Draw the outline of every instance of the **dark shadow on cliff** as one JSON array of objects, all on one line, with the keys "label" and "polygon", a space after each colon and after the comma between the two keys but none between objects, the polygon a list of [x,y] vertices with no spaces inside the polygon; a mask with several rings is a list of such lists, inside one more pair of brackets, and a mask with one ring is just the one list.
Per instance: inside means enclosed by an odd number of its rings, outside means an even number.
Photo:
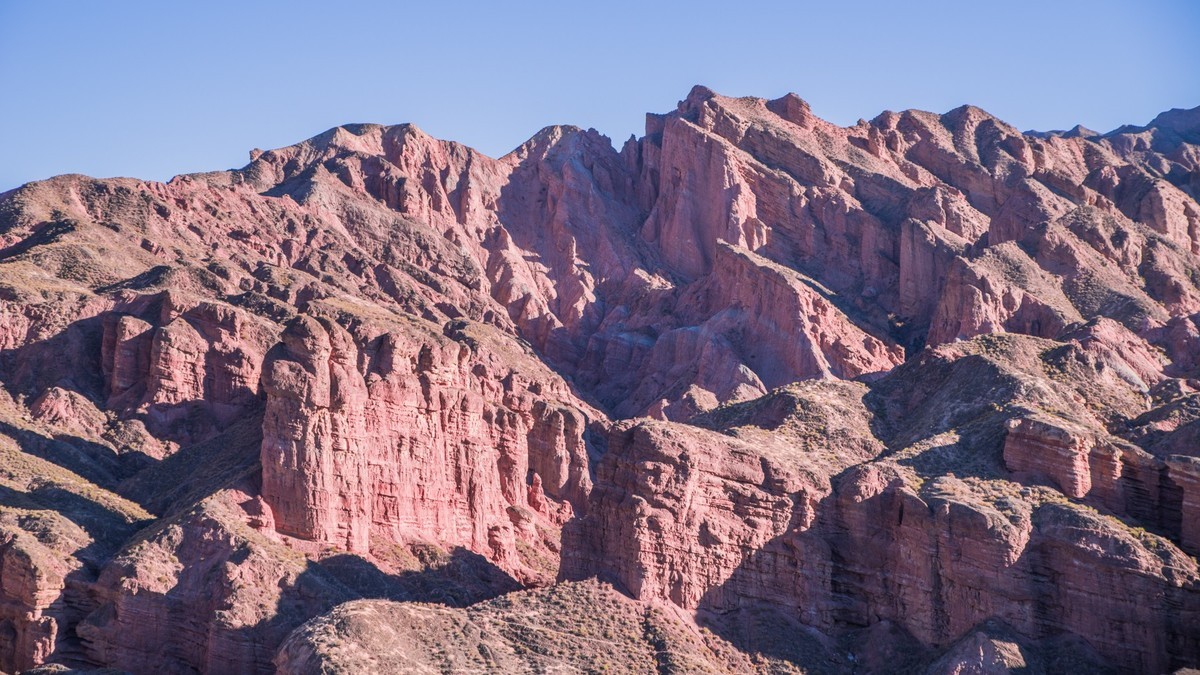
[{"label": "dark shadow on cliff", "polygon": [[0,418],[0,435],[12,438],[22,452],[55,464],[89,481],[135,502],[157,515],[186,509],[257,468],[261,443],[262,405],[254,406],[212,438],[183,448],[161,461],[131,450],[118,454],[109,446],[65,434],[50,435],[18,427]]},{"label": "dark shadow on cliff", "polygon": [[[707,591],[698,604],[698,621],[744,652],[825,672],[920,672],[966,633],[950,634],[955,595],[940,590],[939,556],[954,555],[938,545],[938,532],[928,528],[953,516],[961,529],[971,526],[984,512],[956,515],[970,495],[943,494],[934,480],[942,476],[981,479],[1010,478],[1001,459],[1007,421],[1026,413],[1023,375],[998,363],[986,343],[982,352],[947,360],[932,356],[909,362],[873,385],[862,401],[872,415],[870,430],[887,448],[876,459],[887,487],[877,494],[854,497],[857,488],[838,498],[860,467],[854,466],[831,478],[835,490],[814,505],[819,519],[804,530],[794,516],[782,535],[748,554],[724,581]],[[1051,639],[1069,625],[1061,606],[1067,599],[1042,595],[1011,603],[1002,617],[1025,625],[1025,642]],[[1037,534],[1015,562],[993,561],[1000,577],[1020,569],[1031,579],[1054,579],[1063,575],[1052,558],[1057,542],[1038,543]],[[936,650],[919,642],[904,626],[919,626],[928,621],[940,635]],[[903,496],[896,465],[914,470],[921,499]],[[1053,649],[1034,645],[1028,672],[1046,672]],[[1086,650],[1075,650],[1070,658],[1083,663],[1101,662]],[[928,542],[901,541],[915,532],[929,538]],[[911,607],[917,594],[925,597],[924,607]],[[875,659],[877,666],[863,670],[864,659]],[[985,593],[990,581],[976,580]]]},{"label": "dark shadow on cliff", "polygon": [[79,229],[79,223],[71,219],[58,218],[60,219],[47,222],[27,237],[11,245],[0,250],[0,262],[26,253],[36,247],[55,243]]},{"label": "dark shadow on cliff", "polygon": [[[583,367],[583,359],[589,355],[588,342],[596,335],[596,329],[620,299],[616,294],[634,269],[665,271],[653,247],[637,235],[646,215],[639,209],[636,191],[636,173],[606,139],[595,132],[568,127],[544,129],[515,152],[523,154],[497,199],[496,214],[507,236],[498,232],[484,242],[484,248],[493,253],[502,252],[510,241],[521,253],[524,262],[541,270],[554,284],[559,294],[569,293],[584,275],[593,287],[574,329],[533,322],[520,336],[533,345],[544,362],[572,384]],[[621,399],[592,390],[594,383],[580,382],[575,394],[605,410]],[[577,310],[554,306],[559,298],[550,298],[550,311],[557,316]],[[507,307],[514,318],[524,310],[520,299]]]},{"label": "dark shadow on cliff", "polygon": [[[96,415],[102,410],[104,382],[100,367],[102,315],[74,322],[50,337],[0,352],[0,383],[12,398],[29,406],[54,386],[79,395],[96,406]],[[0,434],[13,438],[23,451],[61,466],[96,484],[113,490],[118,482],[133,475],[156,460],[139,451],[116,453],[112,447],[67,433],[56,432],[50,427],[34,430],[0,418]]]},{"label": "dark shadow on cliff", "polygon": [[[836,491],[821,499],[815,506],[819,521],[802,530],[797,513],[793,513],[786,531],[746,557],[723,583],[708,589],[698,604],[696,621],[740,650],[759,659],[797,665],[813,673],[855,673],[850,650],[837,640],[837,631],[862,628],[868,625],[864,610],[845,576],[845,569],[837,541],[840,535],[836,526],[830,528],[836,508]],[[852,472],[853,468],[832,479],[834,484]],[[825,528],[832,529],[832,536],[826,536]]]},{"label": "dark shadow on cliff", "polygon": [[[92,590],[100,570],[123,544],[150,521],[134,521],[97,500],[48,482],[39,482],[35,479],[29,490],[23,492],[0,484],[0,506],[18,510],[14,525],[47,546],[59,547],[73,539],[55,516],[62,517],[80,527],[90,538],[80,549],[62,551],[63,563],[72,558],[78,561],[79,567],[65,572],[63,590],[42,611],[44,616],[52,618],[57,624],[58,633],[51,662],[84,669],[96,666],[84,656],[82,644],[75,633],[75,626],[95,608]],[[34,575],[45,574],[53,580],[54,569],[41,569],[38,562],[31,562]],[[0,543],[0,552],[13,542]],[[18,606],[27,601],[23,598],[18,601]],[[35,553],[30,561],[38,561]],[[25,606],[27,612],[33,606]]]},{"label": "dark shadow on cliff", "polygon": [[22,452],[50,462],[68,470],[93,483],[112,489],[125,473],[126,467],[110,447],[64,434],[49,436],[30,430],[20,428],[0,418],[0,434],[14,440]]},{"label": "dark shadow on cliff", "polygon": [[81,394],[94,402],[101,401],[104,385],[100,364],[103,319],[100,315],[71,323],[61,331],[45,339],[34,341],[12,349],[0,350],[0,382],[13,397],[25,396],[32,400],[51,387],[58,386]]},{"label": "dark shadow on cliff", "polygon": [[[957,479],[1012,479],[1002,460],[1007,421],[1029,413],[1038,398],[1029,391],[1041,383],[1037,346],[1023,343],[1026,338],[980,338],[948,357],[927,351],[871,385],[862,402],[871,414],[870,431],[886,448],[867,464],[879,464],[879,475],[864,482],[869,492],[859,497],[857,486],[838,499],[860,469],[855,465],[830,479],[835,490],[816,503],[817,521],[804,530],[794,516],[782,535],[746,555],[724,582],[708,590],[698,604],[700,621],[741,650],[793,663],[824,662],[836,671],[853,667],[846,657],[891,650],[898,658],[920,653],[914,638],[902,629],[890,629],[864,643],[833,646],[810,626],[840,637],[870,630],[884,620],[900,626],[932,623],[934,633],[950,631],[948,617],[959,610],[940,589],[939,556],[953,553],[938,550],[938,533],[928,528],[955,520],[962,538],[979,518],[987,519],[997,506],[981,503],[975,512],[971,494],[954,494]],[[1054,598],[1032,596],[1009,617],[1015,622],[1028,615],[1038,631],[1026,639],[1044,639],[1063,627]],[[993,561],[1001,576],[1023,566],[1029,578],[1052,579],[1063,573],[1044,561],[1052,544],[1026,546],[1015,562]],[[905,665],[897,659],[887,669],[923,668],[932,652]],[[962,635],[942,634],[939,643],[943,648]],[[910,606],[915,596],[924,594],[926,603],[920,609]],[[1009,364],[1010,354],[1023,355],[1028,363]],[[909,468],[917,475],[902,477],[896,468]],[[927,537],[928,541],[901,541],[905,536]]]},{"label": "dark shadow on cliff", "polygon": [[[905,617],[891,617],[888,607],[874,606],[871,598],[881,597],[891,601],[896,587],[885,571],[896,544],[891,528],[895,525],[878,516],[892,514],[895,495],[889,489],[856,505],[872,514],[863,519],[869,531],[853,532],[841,512],[836,486],[844,484],[860,469],[857,465],[830,479],[836,489],[816,503],[817,520],[804,530],[794,520],[784,533],[746,556],[725,581],[707,590],[697,608],[697,622],[758,660],[783,662],[816,673],[923,673],[936,654],[904,628]],[[931,599],[934,614],[939,612],[941,597]]]},{"label": "dark shadow on cliff", "polygon": [[[1105,657],[1084,639],[1072,633],[1085,625],[1072,607],[1108,592],[1105,573],[1095,574],[1092,581],[1064,583],[1070,569],[1103,560],[1089,550],[1093,512],[1052,502],[1034,508],[1031,535],[1014,560],[1005,560],[992,541],[978,540],[977,560],[968,559],[961,550],[981,512],[959,503],[958,497],[921,489],[921,501],[901,495],[895,483],[867,499],[838,499],[838,489],[817,504],[818,520],[807,530],[790,529],[743,559],[726,580],[704,593],[696,613],[699,622],[741,650],[822,672],[865,673],[921,673],[935,663],[971,663],[999,649],[1023,663],[1006,671],[1040,675],[1061,672],[1113,673],[1146,662],[1177,669],[1200,653],[1188,620],[1200,607],[1195,591],[1161,582],[1156,593],[1144,592],[1142,600],[1124,600],[1125,604],[1153,603],[1159,616],[1169,617],[1157,628],[1147,629],[1159,644],[1128,643]],[[1123,575],[1116,587],[1129,588],[1142,573],[1112,561],[1110,575]],[[995,596],[981,607],[969,602],[970,590]],[[833,480],[843,490],[855,468]],[[925,642],[906,629],[929,632]],[[964,618],[977,622],[964,630]],[[1114,614],[1096,620],[1112,621]]]},{"label": "dark shadow on cliff", "polygon": [[258,470],[261,452],[263,407],[260,403],[227,426],[217,435],[205,441],[182,448],[177,452],[121,483],[121,492],[157,515],[166,515],[187,509],[209,496]]},{"label": "dark shadow on cliff", "polygon": [[416,563],[427,565],[426,569],[391,573],[387,573],[362,557],[350,554],[340,554],[324,558],[311,564],[348,587],[359,597],[363,598],[434,603],[455,607],[463,607],[524,588],[514,578],[482,556],[461,547],[455,548],[447,553],[433,547],[416,548]]},{"label": "dark shadow on cliff", "polygon": [[122,514],[113,510],[97,501],[50,483],[37,484],[27,491],[20,491],[0,484],[0,506],[34,512],[31,516],[36,517],[36,511],[45,511],[58,514],[83,529],[93,541],[85,547],[73,552],[72,556],[92,566],[97,566],[103,562],[126,540],[149,521],[130,521]]},{"label": "dark shadow on cliff", "polygon": [[168,281],[173,268],[167,265],[157,265],[133,277],[96,288],[94,293],[105,294],[126,290],[132,290],[136,291],[163,285]]},{"label": "dark shadow on cliff", "polygon": [[481,556],[460,548],[452,551],[433,569],[389,574],[363,558],[352,554],[336,554],[318,561],[307,562],[305,571],[284,587],[271,617],[251,626],[229,629],[221,641],[243,651],[238,655],[253,662],[260,671],[269,671],[276,652],[289,635],[305,622],[323,614],[341,603],[363,599],[435,603],[455,607],[463,607],[522,588],[515,580]]},{"label": "dark shadow on cliff", "polygon": [[1001,456],[1007,421],[1021,414],[1023,384],[1018,374],[1005,367],[993,357],[985,354],[970,354],[948,361],[926,352],[896,368],[883,378],[873,383],[862,402],[872,412],[871,431],[889,449],[878,459],[893,459],[900,464],[910,466],[922,477],[929,478],[949,474],[961,477],[997,478],[1007,476]]},{"label": "dark shadow on cliff", "polygon": [[[83,397],[96,409],[91,414],[108,416],[109,421],[103,438],[115,445],[129,442],[120,440],[122,423],[131,422],[140,423],[155,441],[177,443],[184,447],[210,441],[238,423],[230,416],[254,414],[262,402],[261,394],[247,393],[224,405],[202,399],[165,403],[144,403],[145,382],[139,382],[117,396],[110,396],[102,366],[104,325],[117,316],[140,316],[154,323],[163,302],[163,292],[145,296],[126,311],[110,311],[70,323],[51,336],[0,352],[0,384],[14,400],[22,403],[27,408],[48,391],[56,387]],[[102,451],[104,446],[68,435],[55,433],[55,439],[83,448],[99,465],[93,470],[75,458],[64,456],[64,461],[72,462],[68,467],[95,482],[109,474],[117,481],[127,479],[158,460],[122,445],[121,452]],[[204,385],[206,390],[212,387],[213,372],[208,368]],[[116,461],[104,458],[115,454]]]},{"label": "dark shadow on cliff", "polygon": [[803,624],[789,611],[763,604],[756,606],[746,606],[723,612],[697,611],[696,619],[698,624],[728,642],[742,652],[750,656],[752,661],[761,664],[768,664],[768,672],[790,672],[796,669],[815,675],[830,675],[856,672],[836,640],[814,628]]}]

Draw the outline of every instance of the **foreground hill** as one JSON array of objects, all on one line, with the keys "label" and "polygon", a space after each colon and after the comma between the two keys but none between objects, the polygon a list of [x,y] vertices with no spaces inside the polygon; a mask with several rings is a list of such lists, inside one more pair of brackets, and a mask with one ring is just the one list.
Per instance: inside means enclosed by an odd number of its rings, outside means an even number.
[{"label": "foreground hill", "polygon": [[817,119],[800,98],[732,99],[700,87],[618,151],[597,132],[553,126],[498,160],[407,126],[345,125],[288,148],[255,152],[244,169],[177,177],[168,183],[62,176],[0,194],[0,672],[48,664],[145,672],[336,672],[470,668],[848,672],[994,670],[1160,672],[1200,664],[1200,112],[1178,110],[1115,132],[1022,133],[977,108],[890,113],[845,129]]}]

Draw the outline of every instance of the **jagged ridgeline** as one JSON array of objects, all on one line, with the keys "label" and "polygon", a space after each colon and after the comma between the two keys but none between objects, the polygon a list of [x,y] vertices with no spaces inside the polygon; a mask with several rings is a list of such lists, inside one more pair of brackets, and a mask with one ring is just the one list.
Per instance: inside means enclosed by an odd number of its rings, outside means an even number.
[{"label": "jagged ridgeline", "polygon": [[1200,109],[1167,111],[1145,127],[1024,134],[979,109],[890,112],[848,128],[821,121],[799,97],[729,99],[697,86],[673,113],[647,116],[646,135],[618,149],[595,131],[551,126],[498,160],[407,126],[346,125],[285,149],[254,151],[246,168],[152,182],[67,175],[0,194],[0,671],[112,668],[137,673],[477,671],[752,672],[1164,672],[1200,665]]}]

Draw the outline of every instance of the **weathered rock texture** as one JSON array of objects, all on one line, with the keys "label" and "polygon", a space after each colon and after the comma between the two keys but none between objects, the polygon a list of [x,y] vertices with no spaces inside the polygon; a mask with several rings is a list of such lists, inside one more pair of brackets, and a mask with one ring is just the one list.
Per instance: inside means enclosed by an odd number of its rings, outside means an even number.
[{"label": "weathered rock texture", "polygon": [[428,604],[363,601],[348,603],[308,623],[295,632],[282,647],[276,661],[280,673],[299,674],[322,672],[535,672],[574,671],[640,673],[744,673],[750,662],[712,636],[705,636],[668,609],[643,605],[593,580],[516,593],[461,609]]},{"label": "weathered rock texture", "polygon": [[[270,672],[389,667],[423,649],[421,665],[537,669],[579,664],[602,652],[620,669],[718,671],[1167,671],[1200,663],[1200,112],[1170,110],[1143,127],[1024,134],[979,109],[889,112],[847,128],[821,121],[799,97],[728,99],[700,86],[618,150],[598,132],[551,126],[498,160],[408,126],[345,125],[288,148],[253,152],[246,168],[152,182],[65,175],[0,194],[0,671],[55,665],[146,672]],[[620,626],[573,617],[517,627],[522,611],[550,615],[552,605],[629,617]],[[617,590],[566,582],[600,576]],[[531,585],[549,589],[477,603]],[[353,640],[362,650],[330,649],[333,638]],[[467,631],[451,645],[435,626]]]},{"label": "weathered rock texture", "polygon": [[[564,577],[599,575],[645,601],[665,601],[698,613],[708,625],[734,643],[747,640],[736,616],[765,607],[827,632],[889,621],[926,645],[945,647],[991,620],[1031,643],[1064,634],[1081,636],[1103,661],[1129,671],[1160,672],[1194,660],[1200,604],[1196,561],[1167,538],[1188,545],[1177,526],[1190,506],[1160,489],[1181,459],[1161,461],[1120,439],[1097,439],[1103,427],[1090,413],[1067,406],[1091,380],[1060,380],[1059,358],[1079,363],[1083,349],[1028,337],[977,341],[927,352],[869,388],[823,383],[790,388],[692,420],[717,431],[670,423],[639,421],[616,426],[599,469],[590,515],[570,525],[564,549]],[[1115,598],[1112,588],[1130,589]]]},{"label": "weathered rock texture", "polygon": [[[265,384],[267,405],[263,428],[263,493],[279,532],[361,553],[370,552],[371,542],[432,541],[485,553],[508,572],[534,580],[548,571],[537,569],[536,560],[523,560],[518,541],[552,559],[557,552],[556,537],[546,538],[585,505],[591,487],[585,434],[598,413],[586,411],[561,380],[548,371],[529,373],[464,332],[450,332],[461,341],[435,336],[389,332],[366,341],[378,350],[361,356],[351,335],[334,322],[301,316],[287,326],[279,359],[272,360]],[[358,370],[366,359],[367,379]]]}]

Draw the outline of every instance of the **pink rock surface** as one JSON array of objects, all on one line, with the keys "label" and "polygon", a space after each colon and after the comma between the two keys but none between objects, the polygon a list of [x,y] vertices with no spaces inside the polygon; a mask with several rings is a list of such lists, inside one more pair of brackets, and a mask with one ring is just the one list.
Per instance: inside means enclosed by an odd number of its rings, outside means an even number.
[{"label": "pink rock surface", "polygon": [[303,556],[287,551],[281,544],[247,526],[244,510],[237,503],[246,497],[227,490],[213,496],[182,517],[154,526],[136,543],[119,552],[99,574],[91,595],[94,608],[76,628],[89,660],[129,671],[269,672],[275,646],[306,618],[349,598],[348,591],[329,578],[311,573]]},{"label": "pink rock surface", "polygon": [[349,333],[332,322],[301,315],[290,324],[283,337],[283,353],[271,363],[265,382],[267,406],[263,427],[263,495],[280,532],[366,554],[373,542],[422,541],[467,548],[486,556],[517,577],[535,578],[546,571],[526,568],[515,547],[518,539],[539,550],[548,546],[538,528],[556,529],[585,505],[591,486],[584,433],[597,414],[572,397],[564,384],[545,373],[538,382],[463,335],[463,343],[439,336],[386,333],[376,339],[378,351],[366,362]]},{"label": "pink rock surface", "polygon": [[0,642],[3,656],[0,660],[0,668],[10,672],[23,670],[42,663],[51,656],[57,645],[62,616],[51,607],[65,588],[65,579],[76,562],[56,551],[49,550],[27,534],[6,527],[0,546],[0,616],[4,629]]},{"label": "pink rock surface", "polygon": [[1173,456],[1168,460],[1168,478],[1179,493],[1180,544],[1183,549],[1195,555],[1200,555],[1200,492],[1200,462],[1197,457]]},{"label": "pink rock surface", "polygon": [[[642,422],[617,426],[599,468],[589,516],[567,529],[563,573],[567,579],[599,574],[644,601],[666,601],[698,614],[723,635],[731,619],[756,607],[775,607],[821,629],[894,621],[922,643],[943,649],[989,620],[1002,621],[1027,643],[1065,632],[1083,638],[1109,663],[1135,671],[1160,671],[1193,650],[1192,623],[1200,610],[1195,559],[1166,540],[1064,498],[1111,499],[1127,518],[1149,498],[1159,500],[1143,512],[1189,516],[1190,496],[1180,506],[1165,495],[1134,496],[1166,471],[1162,462],[1129,445],[1101,448],[1098,432],[1077,424],[1032,417],[1010,418],[999,408],[954,432],[957,441],[936,434],[902,450],[906,424],[935,433],[900,407],[913,382],[935,380],[933,361],[885,378],[865,400],[873,403],[854,415],[846,402],[819,414],[810,406],[791,406],[784,425],[772,426],[765,411],[733,417],[720,411],[703,418],[737,439],[683,425]],[[820,466],[816,448],[788,438],[798,426],[869,437],[882,431],[875,453],[886,444],[896,450],[838,475],[838,464]],[[994,380],[978,375],[951,399],[956,407],[1006,399],[996,388],[1015,372]],[[1057,385],[1023,374],[1008,405],[1054,405],[1038,390],[1053,391]],[[995,477],[989,446],[1009,419],[1002,459],[1018,483]],[[1194,490],[1185,465],[1173,466],[1187,496]],[[1113,597],[1110,588],[1135,588],[1132,596]],[[1055,489],[1032,488],[1035,474]],[[763,437],[750,430],[775,426],[774,435]],[[937,416],[964,414],[938,407]],[[783,439],[786,455],[769,441]],[[1106,460],[1110,463],[1108,476],[1097,466]],[[917,397],[917,411],[931,403]],[[959,354],[957,364],[977,358]]]},{"label": "pink rock surface", "polygon": [[1089,460],[1095,441],[1088,436],[1086,431],[1058,424],[1053,421],[1033,418],[1022,418],[1011,422],[1005,438],[1004,455],[1006,467],[1015,472],[1027,472],[1047,476],[1065,496],[1077,499],[1084,497],[1092,490],[1093,484]]},{"label": "pink rock surface", "polygon": [[[700,86],[618,151],[596,131],[550,126],[498,160],[408,126],[346,125],[289,147],[255,152],[244,169],[148,181],[61,176],[0,195],[0,605],[0,670],[54,663],[144,672],[271,671],[277,647],[298,624],[351,597],[466,603],[522,587],[599,574],[653,609],[711,628],[693,635],[733,668],[882,669],[894,659],[937,673],[1024,667],[1159,672],[1197,664],[1200,416],[1200,221],[1197,111],[1170,111],[1143,128],[1024,134],[980,109],[888,112],[846,128],[822,121],[801,98],[728,98]],[[1056,644],[1077,661],[1053,661]]]}]

